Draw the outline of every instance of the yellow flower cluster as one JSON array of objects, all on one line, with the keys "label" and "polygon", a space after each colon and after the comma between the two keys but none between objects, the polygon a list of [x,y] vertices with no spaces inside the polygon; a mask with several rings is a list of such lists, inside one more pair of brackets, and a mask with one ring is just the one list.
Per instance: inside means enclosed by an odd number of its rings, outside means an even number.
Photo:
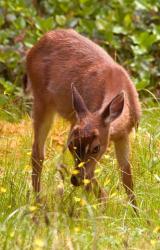
[{"label": "yellow flower cluster", "polygon": [[6,193],[7,189],[4,187],[0,187],[0,194]]}]

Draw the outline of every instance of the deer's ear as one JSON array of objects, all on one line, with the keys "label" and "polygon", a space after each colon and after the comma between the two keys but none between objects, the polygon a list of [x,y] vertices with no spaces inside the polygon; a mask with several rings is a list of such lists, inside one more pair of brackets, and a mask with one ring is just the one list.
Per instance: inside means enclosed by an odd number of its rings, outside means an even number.
[{"label": "deer's ear", "polygon": [[88,114],[89,112],[84,101],[82,97],[79,93],[75,86],[72,83],[71,87],[72,91],[72,99],[73,107],[78,117],[79,118],[81,119],[82,118]]},{"label": "deer's ear", "polygon": [[101,115],[106,124],[113,122],[114,120],[120,116],[123,110],[124,106],[124,93],[123,91],[118,94],[118,95],[113,98],[111,102],[106,106],[108,107],[105,107],[101,113]]}]

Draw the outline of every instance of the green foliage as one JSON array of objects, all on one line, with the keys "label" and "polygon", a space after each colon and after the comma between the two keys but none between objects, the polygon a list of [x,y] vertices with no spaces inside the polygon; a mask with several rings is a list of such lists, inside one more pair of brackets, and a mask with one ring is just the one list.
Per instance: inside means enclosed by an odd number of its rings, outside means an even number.
[{"label": "green foliage", "polygon": [[16,90],[16,86],[21,86],[22,78],[24,72],[25,58],[26,53],[43,33],[53,29],[66,27],[75,29],[79,32],[89,37],[102,46],[112,55],[112,57],[125,67],[131,74],[138,90],[146,88],[153,90],[159,88],[160,74],[160,1],[154,0],[114,0],[110,1],[88,0],[46,0],[37,1],[25,0],[0,0],[0,75],[1,73],[0,88],[1,94],[8,95],[15,95]]}]

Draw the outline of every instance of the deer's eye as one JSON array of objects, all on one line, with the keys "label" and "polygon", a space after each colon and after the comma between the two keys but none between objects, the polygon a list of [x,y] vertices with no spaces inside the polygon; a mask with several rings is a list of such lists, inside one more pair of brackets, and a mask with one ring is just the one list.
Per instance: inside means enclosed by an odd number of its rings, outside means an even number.
[{"label": "deer's eye", "polygon": [[97,154],[100,150],[100,145],[98,145],[94,147],[91,153],[93,154]]}]

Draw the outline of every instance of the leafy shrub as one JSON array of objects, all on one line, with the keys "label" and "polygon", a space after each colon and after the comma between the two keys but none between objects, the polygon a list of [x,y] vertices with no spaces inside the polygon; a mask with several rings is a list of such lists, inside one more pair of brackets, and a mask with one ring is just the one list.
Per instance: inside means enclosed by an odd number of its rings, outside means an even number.
[{"label": "leafy shrub", "polygon": [[43,33],[56,28],[68,27],[76,29],[79,32],[90,37],[93,40],[105,48],[112,56],[116,60],[126,68],[131,74],[138,90],[146,88],[152,91],[160,89],[160,2],[156,0],[114,0],[110,1],[100,0],[48,0],[34,1],[28,0],[1,0],[0,3],[0,90],[0,104],[4,104],[8,98],[14,98],[16,93],[19,92],[18,86],[21,86],[22,77],[25,70],[24,65],[26,52],[36,41]]}]

